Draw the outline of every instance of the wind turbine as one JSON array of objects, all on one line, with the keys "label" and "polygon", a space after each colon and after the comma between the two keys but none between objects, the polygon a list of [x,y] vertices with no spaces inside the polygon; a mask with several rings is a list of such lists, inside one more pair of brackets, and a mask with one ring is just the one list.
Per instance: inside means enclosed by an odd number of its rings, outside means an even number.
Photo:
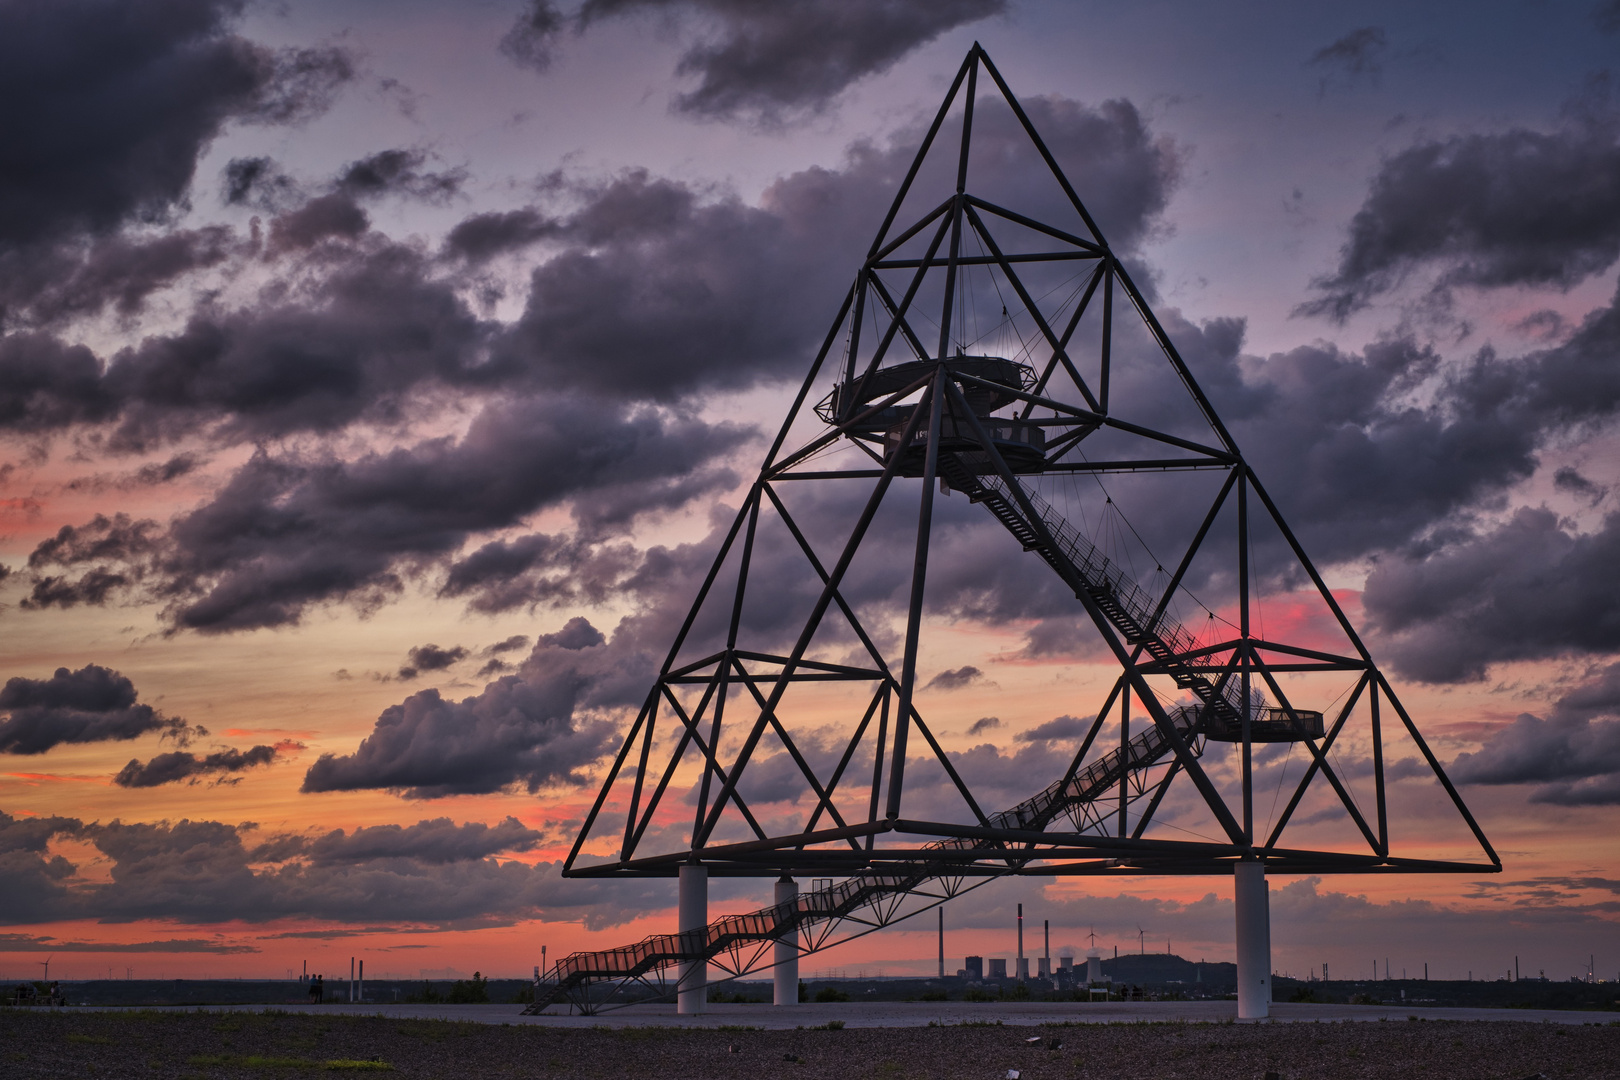
[{"label": "wind turbine", "polygon": [[1139,950],[1141,954],[1145,956],[1145,930],[1139,926]]},{"label": "wind turbine", "polygon": [[41,962],[44,967],[44,980],[48,985],[49,981],[49,965],[55,954]]}]

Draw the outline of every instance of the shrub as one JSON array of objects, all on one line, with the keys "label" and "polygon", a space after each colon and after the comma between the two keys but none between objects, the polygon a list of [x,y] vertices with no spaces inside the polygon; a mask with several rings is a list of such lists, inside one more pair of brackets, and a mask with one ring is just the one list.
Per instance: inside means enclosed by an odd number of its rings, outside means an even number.
[{"label": "shrub", "polygon": [[487,982],[479,972],[475,972],[472,980],[457,980],[452,986],[446,1000],[450,1003],[462,1004],[469,1003],[489,1003]]},{"label": "shrub", "polygon": [[852,998],[846,993],[833,986],[828,985],[818,990],[815,996],[816,1003],[830,1003],[849,1002]]},{"label": "shrub", "polygon": [[435,990],[431,982],[424,980],[420,991],[405,996],[404,1001],[408,1003],[425,1003],[430,1004],[439,1003],[444,1000]]}]

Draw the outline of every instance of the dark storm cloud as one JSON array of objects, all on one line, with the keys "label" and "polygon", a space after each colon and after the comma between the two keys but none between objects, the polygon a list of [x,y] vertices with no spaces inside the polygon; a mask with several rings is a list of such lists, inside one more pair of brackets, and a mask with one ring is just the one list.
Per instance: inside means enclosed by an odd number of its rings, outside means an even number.
[{"label": "dark storm cloud", "polygon": [[1079,718],[1068,715],[1062,715],[1014,736],[1020,741],[1035,742],[1048,742],[1082,738],[1090,728],[1094,718]]},{"label": "dark storm cloud", "polygon": [[550,0],[528,0],[524,10],[499,43],[501,51],[518,64],[542,72],[550,68],[558,42],[567,21]]},{"label": "dark storm cloud", "polygon": [[384,711],[352,755],[323,754],[307,772],[302,791],[388,789],[409,798],[433,798],[456,794],[482,793],[521,787],[532,793],[556,783],[578,783],[582,771],[608,749],[614,726],[591,716],[591,710],[637,674],[650,674],[650,664],[639,663],[649,671],[625,670],[623,651],[607,647],[601,634],[579,617],[557,634],[542,638],[518,673],[491,682],[481,693],[458,701],[445,700],[436,690],[425,690]]},{"label": "dark storm cloud", "polygon": [[[602,183],[565,185],[561,192],[578,206],[552,222],[535,217],[471,220],[460,251],[493,252],[545,235],[560,247],[532,273],[525,311],[489,365],[503,377],[584,386],[603,392],[672,399],[703,390],[737,388],[800,374],[896,189],[910,165],[925,129],[914,124],[883,145],[857,144],[840,170],[813,168],[778,179],[753,207],[733,197],[706,197],[693,187],[633,169]],[[1129,251],[1152,230],[1181,174],[1178,150],[1154,136],[1129,102],[1109,101],[1094,109],[1066,99],[1037,96],[1023,104],[1117,250]],[[1036,217],[1073,213],[1009,109],[987,97],[976,111],[974,189]],[[918,184],[930,196],[955,186],[943,156],[933,154]]]},{"label": "dark storm cloud", "polygon": [[1620,255],[1620,148],[1613,119],[1604,113],[1578,118],[1551,132],[1516,129],[1426,141],[1394,155],[1381,165],[1361,209],[1355,214],[1335,272],[1313,283],[1324,295],[1301,306],[1299,312],[1343,320],[1422,269],[1436,270],[1433,296],[1442,300],[1453,287],[1540,286],[1566,290],[1609,268]]},{"label": "dark storm cloud", "polygon": [[491,405],[460,440],[441,439],[348,462],[277,459],[261,454],[240,469],[210,502],[174,521],[157,564],[173,597],[171,615],[175,626],[214,632],[295,623],[310,605],[330,601],[373,602],[398,588],[402,572],[451,555],[475,532],[508,527],[541,508],[572,500],[584,492],[658,507],[665,488],[701,474],[711,486],[729,487],[735,478],[709,463],[749,437],[746,431],[652,410],[629,410],[581,396],[559,396]]},{"label": "dark storm cloud", "polygon": [[[624,522],[737,482],[721,462],[753,433],[727,424],[712,425],[665,409],[631,408],[579,394],[492,403],[459,439],[442,438],[349,461],[260,453],[241,466],[206,503],[177,518],[155,539],[147,522],[99,519],[44,541],[31,559],[37,585],[46,580],[43,569],[106,559],[78,581],[65,575],[49,578],[37,603],[104,600],[119,586],[140,586],[139,595],[167,603],[165,618],[175,627],[215,632],[297,623],[310,606],[334,601],[373,607],[398,591],[404,579],[452,558],[472,535],[510,527],[544,507],[575,504],[576,517],[591,528]],[[475,554],[451,571],[446,595],[474,595],[484,610],[504,610],[499,573],[510,565]],[[612,547],[598,558],[605,567],[615,561]],[[589,506],[575,502],[588,492]]]},{"label": "dark storm cloud", "polygon": [[561,232],[559,223],[531,206],[511,211],[482,213],[466,218],[451,229],[446,238],[445,247],[447,253],[472,263],[484,262],[498,255],[520,250]]},{"label": "dark storm cloud", "polygon": [[335,192],[309,200],[299,207],[275,218],[270,225],[270,250],[277,254],[309,248],[327,239],[352,240],[367,232],[370,225],[369,218],[348,193]]},{"label": "dark storm cloud", "polygon": [[696,88],[673,99],[674,109],[705,119],[742,119],[774,127],[825,111],[851,84],[888,70],[903,57],[951,29],[1005,12],[1008,0],[872,0],[854,5],[833,0],[784,0],[766,5],[743,0],[587,0],[571,20],[549,0],[530,0],[501,41],[500,50],[517,64],[543,72],[550,68],[570,23],[576,35],[607,19],[640,15],[658,16],[667,25],[695,29],[699,39],[688,47],[677,63],[676,74],[696,78]]},{"label": "dark storm cloud", "polygon": [[0,752],[26,755],[43,753],[58,745],[130,740],[152,732],[183,739],[195,731],[181,719],[167,717],[148,705],[137,703],[138,693],[130,679],[117,672],[92,664],[75,671],[59,667],[49,679],[10,678],[0,690],[0,711],[6,718],[0,722]]},{"label": "dark storm cloud", "polygon": [[279,212],[298,200],[301,194],[297,182],[282,170],[272,158],[260,157],[231,159],[223,171],[222,199],[228,205],[248,206],[262,211]]},{"label": "dark storm cloud", "polygon": [[54,816],[16,818],[0,811],[0,856],[21,852],[42,854],[46,852],[52,839],[58,835],[75,836],[82,831],[82,823],[77,819]]},{"label": "dark storm cloud", "polygon": [[444,203],[459,193],[468,176],[464,169],[451,169],[439,172],[424,171],[422,167],[427,162],[427,154],[421,150],[391,149],[376,153],[351,163],[339,174],[335,184],[337,190],[358,198],[372,198],[387,195],[404,195],[430,203]]},{"label": "dark storm cloud", "polygon": [[427,257],[413,247],[385,242],[349,243],[366,230],[366,216],[348,195],[332,193],[272,220],[270,247],[275,254],[295,253],[317,243],[326,245],[312,280],[284,280],[267,287],[259,301],[232,310],[200,304],[178,332],[148,336],[101,361],[87,350],[42,333],[17,333],[0,338],[0,425],[15,431],[38,432],[87,424],[114,424],[106,445],[114,451],[135,451],[200,434],[227,443],[301,432],[332,432],[358,420],[396,421],[409,397],[428,385],[479,383],[485,343],[494,329],[471,314],[453,281],[437,280]]},{"label": "dark storm cloud", "polygon": [[315,866],[338,866],[374,860],[408,858],[439,865],[487,858],[499,854],[532,850],[543,841],[544,835],[525,826],[515,818],[509,816],[494,826],[472,821],[457,826],[450,818],[425,819],[407,828],[396,824],[357,828],[350,834],[337,830],[306,842],[300,853]]},{"label": "dark storm cloud", "polygon": [[[149,338],[114,355],[104,380],[105,390],[121,401],[122,421],[114,435],[114,445],[138,448],[201,430],[223,440],[247,440],[301,431],[330,432],[362,419],[396,420],[408,394],[427,384],[464,381],[477,366],[489,328],[473,316],[452,285],[429,277],[420,252],[386,243],[355,258],[341,260],[312,294],[296,293],[231,312],[198,311],[178,334]],[[349,213],[364,215],[344,195],[325,196],[272,223],[272,242],[307,244],[357,228]]]},{"label": "dark storm cloud", "polygon": [[638,394],[670,399],[706,386],[744,386],[783,374],[790,361],[797,366],[826,309],[837,302],[848,252],[833,262],[826,248],[798,243],[801,238],[779,215],[732,198],[704,203],[690,187],[635,171],[599,188],[567,227],[578,242],[539,265],[532,274],[525,312],[496,353],[495,364],[524,374],[609,392]]},{"label": "dark storm cloud", "polygon": [[319,116],[330,107],[339,88],[355,77],[354,57],[345,49],[333,47],[283,49],[273,54],[270,79],[251,108],[240,115],[245,122],[267,124],[296,124]]},{"label": "dark storm cloud", "polygon": [[7,897],[0,920],[12,924],[56,921],[68,896],[67,882],[75,875],[75,868],[66,858],[48,853],[49,844],[58,836],[73,838],[82,834],[83,824],[76,819],[57,817],[14,817],[0,810],[0,892]]},{"label": "dark storm cloud", "polygon": [[195,452],[181,452],[161,461],[148,462],[132,470],[113,474],[97,473],[72,479],[60,485],[63,491],[88,494],[112,491],[129,492],[167,484],[190,475],[208,463],[208,459]]},{"label": "dark storm cloud", "polygon": [[102,606],[133,582],[130,576],[98,567],[89,570],[72,579],[59,575],[43,575],[33,579],[28,596],[21,601],[20,606],[28,610],[39,610],[55,607],[67,609],[81,604],[89,606]]},{"label": "dark storm cloud", "polygon": [[136,560],[157,550],[160,527],[152,520],[136,520],[121,512],[110,517],[99,514],[83,526],[63,525],[55,535],[40,542],[29,556],[29,567],[36,569],[51,566],[70,567],[87,562]]},{"label": "dark storm cloud", "polygon": [[1565,529],[1554,512],[1522,507],[1500,526],[1469,535],[1425,555],[1384,557],[1368,576],[1362,601],[1373,625],[1385,640],[1384,651],[1404,675],[1432,682],[1480,680],[1491,663],[1585,653],[1620,652],[1620,577],[1612,571],[1620,557],[1620,514],[1609,514],[1595,533],[1577,534]]},{"label": "dark storm cloud", "polygon": [[1595,483],[1583,475],[1575,467],[1559,467],[1554,474],[1554,485],[1558,490],[1568,492],[1585,498],[1594,506],[1606,496],[1608,489]]},{"label": "dark storm cloud", "polygon": [[196,454],[187,452],[175,455],[162,462],[157,462],[142,466],[136,470],[131,479],[134,484],[148,486],[167,483],[191,473],[206,462]]},{"label": "dark storm cloud", "polygon": [[467,598],[469,609],[490,614],[523,608],[601,603],[626,584],[626,578],[640,570],[644,556],[627,543],[598,544],[579,538],[546,534],[531,534],[513,539],[490,541],[451,564],[439,596]]},{"label": "dark storm cloud", "polygon": [[[679,111],[704,118],[753,120],[773,125],[825,110],[846,88],[864,78],[886,71],[906,55],[951,29],[1005,12],[1007,0],[873,0],[855,5],[832,0],[791,0],[763,5],[744,0],[587,0],[577,18],[581,29],[606,18],[646,12],[690,22],[694,17],[709,33],[685,52],[675,68],[679,75],[697,77],[697,86],[673,101]],[[555,25],[547,23],[545,41],[554,41]],[[541,5],[523,17],[532,22]]]},{"label": "dark storm cloud", "polygon": [[1598,715],[1620,717],[1620,663],[1614,663],[1603,669],[1592,678],[1567,693],[1556,702],[1553,713],[1554,719],[1587,718]]},{"label": "dark storm cloud", "polygon": [[596,647],[606,642],[606,636],[592,625],[586,618],[577,616],[570,619],[560,631],[540,636],[535,648],[555,647],[570,651],[577,651]]},{"label": "dark storm cloud", "polygon": [[[286,208],[271,219],[261,254],[278,276],[240,307],[198,305],[180,331],[149,336],[104,359],[45,334],[13,334],[0,341],[0,425],[29,433],[111,423],[109,448],[132,452],[200,434],[222,443],[337,431],[358,421],[393,422],[440,388],[467,391],[578,386],[621,398],[671,400],[793,376],[816,344],[887,198],[907,168],[922,129],[913,126],[884,147],[858,145],[840,170],[812,169],[781,178],[755,206],[633,170],[603,182],[549,182],[545,189],[556,206],[473,216],[450,231],[443,261],[375,233],[355,195],[406,176],[428,184],[410,152],[388,151],[351,167],[349,185]],[[1180,163],[1126,102],[1092,108],[1040,97],[1027,105],[1120,249],[1139,241],[1163,209]],[[142,302],[151,292],[223,257],[245,261],[255,244],[204,230],[138,248],[107,241],[124,270],[51,276],[60,310]],[[524,314],[510,329],[476,318],[463,298],[465,265],[544,237],[552,248],[533,272]],[[1040,164],[1007,109],[985,104],[975,127],[987,154],[980,178],[1012,195],[1051,196],[1026,179]],[[274,164],[249,159],[227,177],[227,192],[253,203]],[[603,502],[605,521],[624,511]]]},{"label": "dark storm cloud", "polygon": [[139,314],[152,294],[193,273],[220,265],[241,248],[227,227],[211,226],[193,230],[176,230],[157,237],[136,239],[120,234],[19,251],[0,252],[0,325],[43,327],[109,310],[124,318]]},{"label": "dark storm cloud", "polygon": [[68,344],[45,333],[13,333],[0,336],[0,426],[7,430],[27,434],[61,428],[80,423],[94,423],[110,418],[117,410],[117,399],[102,383],[101,363],[87,347]]},{"label": "dark storm cloud", "polygon": [[960,668],[941,671],[928,681],[924,689],[950,691],[964,688],[983,678],[983,672],[975,666],[966,665]]},{"label": "dark storm cloud", "polygon": [[1525,713],[1487,738],[1479,751],[1459,754],[1447,771],[1458,782],[1483,785],[1540,784],[1530,795],[1530,801],[1569,806],[1620,805],[1620,720],[1595,720],[1572,716],[1543,719]]},{"label": "dark storm cloud", "polygon": [[[67,608],[81,603],[99,607],[142,576],[141,564],[158,550],[160,526],[152,520],[135,520],[120,512],[111,518],[99,514],[83,526],[64,526],[53,536],[39,543],[29,557],[28,565],[33,574],[31,591],[21,604],[24,609]],[[76,576],[46,573],[47,568],[58,567],[71,571],[88,563],[100,564],[78,571]]]},{"label": "dark storm cloud", "polygon": [[136,218],[163,214],[185,195],[199,154],[230,119],[282,124],[319,113],[354,72],[346,54],[337,50],[270,50],[230,33],[230,25],[243,7],[237,0],[179,0],[133,5],[103,0],[24,0],[0,6],[0,107],[7,136],[0,150],[0,245],[43,240],[82,230],[105,231]]},{"label": "dark storm cloud", "polygon": [[247,750],[228,749],[201,755],[185,751],[178,751],[161,754],[144,763],[132,758],[113,778],[113,783],[126,788],[147,788],[188,780],[196,783],[196,778],[212,774],[237,774],[251,768],[273,764],[279,754],[276,746],[257,745]]},{"label": "dark storm cloud", "polygon": [[[560,880],[556,864],[529,865],[479,856],[495,842],[524,848],[530,840],[510,824],[452,826],[430,821],[396,831],[386,828],[315,838],[271,836],[250,848],[244,841],[254,838],[254,827],[184,820],[157,824],[114,822],[94,827],[91,840],[113,862],[109,883],[54,890],[57,920],[68,914],[112,923],[148,918],[192,923],[255,922],[301,917],[365,925],[390,922],[444,927],[504,925],[526,918],[580,919],[593,929],[612,926],[667,904],[667,888],[603,888]],[[45,920],[40,915],[7,905],[0,920],[14,925]]]},{"label": "dark storm cloud", "polygon": [[1471,382],[1439,379],[1433,404],[1423,408],[1408,401],[1408,391],[1429,381],[1440,361],[1432,350],[1400,338],[1372,344],[1358,355],[1321,343],[1268,357],[1254,379],[1212,379],[1209,394],[1313,558],[1330,563],[1403,543],[1482,496],[1530,476],[1536,465],[1535,450],[1553,417],[1536,414]]},{"label": "dark storm cloud", "polygon": [[466,657],[470,650],[458,645],[446,649],[431,643],[413,647],[409,650],[407,662],[398,670],[398,677],[405,680],[414,679],[419,673],[445,670]]}]

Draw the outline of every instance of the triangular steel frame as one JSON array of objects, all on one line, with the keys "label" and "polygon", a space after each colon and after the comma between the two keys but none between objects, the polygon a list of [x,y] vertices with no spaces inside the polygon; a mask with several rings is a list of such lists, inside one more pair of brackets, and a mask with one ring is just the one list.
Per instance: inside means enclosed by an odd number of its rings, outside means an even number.
[{"label": "triangular steel frame", "polygon": [[[930,867],[950,896],[975,880],[1008,874],[1230,873],[1235,860],[1261,858],[1272,873],[1494,872],[1502,863],[1365,645],[998,70],[976,43],[957,74],[758,472],[564,862],[566,876],[670,876],[694,861],[720,876],[900,874]],[[1009,812],[987,814],[914,704],[936,487],[963,492],[986,507],[1073,590],[1121,672],[1069,766],[1039,795]],[[1167,584],[1155,597],[1114,567],[1019,477],[1179,471],[1222,471],[1225,480]],[[967,188],[980,71],[989,77],[1071,205],[1080,227],[1062,229],[975,196]],[[900,479],[920,479],[918,522],[903,645],[898,658],[885,657],[844,591],[845,578],[883,503]],[[1385,789],[1383,706],[1391,708],[1488,861],[1412,858],[1392,852]],[[1265,519],[1277,530],[1350,646],[1343,654],[1269,640],[1251,633],[1250,525]],[[785,528],[821,591],[788,652],[744,648],[743,614],[756,538],[767,516]],[[1121,307],[1138,316],[1209,431],[1207,438],[1190,438],[1111,413],[1111,356]],[[974,266],[1001,276],[1035,325],[1044,358],[1027,366],[952,352],[958,276]],[[1222,512],[1236,509],[1238,634],[1229,640],[1200,645],[1172,622],[1166,611]],[[791,688],[819,682],[864,684],[871,689],[835,768],[821,776],[796,743],[782,705]],[[768,735],[790,756],[813,798],[802,828],[775,835],[751,809],[739,787],[750,762]],[[782,497],[783,484],[871,482],[871,492],[834,558],[823,560]],[[1310,763],[1268,835],[1257,830],[1251,754],[1263,731],[1307,749]],[[1283,833],[1318,777],[1334,792],[1367,850],[1308,850],[1282,846]],[[942,768],[965,808],[966,824],[906,817],[905,774],[913,730]],[[904,229],[893,231],[931,148],[959,103],[962,131],[954,192]],[[1221,834],[1212,840],[1183,841],[1145,835],[1172,782],[1182,775],[1197,789]],[[1332,748],[1363,701],[1370,717],[1375,807],[1364,813],[1331,760]],[[1020,264],[1089,261],[1065,326],[1047,315],[1020,275]],[[1291,702],[1279,674],[1349,672],[1357,680],[1331,722]],[[692,753],[698,758],[690,832],[674,850],[645,851],[650,829],[662,836],[674,828],[670,787]],[[1233,743],[1241,752],[1241,797],[1231,806],[1199,759],[1212,736]],[[723,646],[695,659],[683,657],[701,613],[709,604],[730,605]],[[855,662],[812,657],[812,646],[834,608],[860,647]],[[944,275],[937,349],[926,347],[911,316],[925,283]],[[1086,439],[1104,430],[1157,445],[1156,456],[1085,458]],[[854,784],[848,769],[866,747],[874,747],[864,814],[844,813],[836,797]],[[989,222],[1052,242],[1046,250],[1005,250]],[[1096,355],[1079,355],[1072,338],[1088,310],[1101,316]],[[841,446],[864,454],[859,468],[814,469],[812,458]],[[1121,720],[1121,746],[1104,751],[1095,743],[1107,717]],[[1149,678],[1195,696],[1192,705],[1168,703]],[[727,708],[750,715],[740,741],[728,730]],[[822,426],[792,450],[789,437],[815,417]],[[1039,460],[1017,458],[1021,440],[1044,447]],[[830,375],[837,388],[817,405],[811,395]],[[749,838],[718,839],[723,818]],[[1149,724],[1131,733],[1133,700]],[[726,597],[721,572],[732,565],[736,584]],[[867,324],[881,328],[874,345],[861,342]],[[883,279],[909,271],[903,291]],[[610,839],[618,851],[603,859],[598,849]],[[916,359],[893,362],[895,345]]]}]

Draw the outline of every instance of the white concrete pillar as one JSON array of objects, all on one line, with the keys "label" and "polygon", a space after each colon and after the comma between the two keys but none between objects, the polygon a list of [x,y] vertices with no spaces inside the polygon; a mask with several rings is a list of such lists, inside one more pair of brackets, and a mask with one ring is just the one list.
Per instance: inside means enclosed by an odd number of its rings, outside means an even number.
[{"label": "white concrete pillar", "polygon": [[[774,1004],[778,1006],[796,1006],[799,1002],[798,988],[799,978],[799,951],[796,944],[797,934],[796,930],[792,935],[779,938],[774,945],[776,965],[774,969]],[[797,883],[790,877],[784,876],[774,884],[774,902],[778,905],[793,902],[799,893]]]},{"label": "white concrete pillar", "polygon": [[1236,864],[1234,875],[1238,1000],[1238,1018],[1255,1019],[1268,1017],[1271,998],[1271,961],[1268,884],[1263,863],[1256,861],[1242,861]]},{"label": "white concrete pillar", "polygon": [[[701,933],[707,926],[707,868],[701,865],[687,864],[679,867],[678,929],[683,933],[690,931],[700,932],[695,940],[701,941]],[[705,1010],[707,994],[706,989],[707,960],[682,962],[679,968],[678,983],[678,1014],[699,1014]]]}]

